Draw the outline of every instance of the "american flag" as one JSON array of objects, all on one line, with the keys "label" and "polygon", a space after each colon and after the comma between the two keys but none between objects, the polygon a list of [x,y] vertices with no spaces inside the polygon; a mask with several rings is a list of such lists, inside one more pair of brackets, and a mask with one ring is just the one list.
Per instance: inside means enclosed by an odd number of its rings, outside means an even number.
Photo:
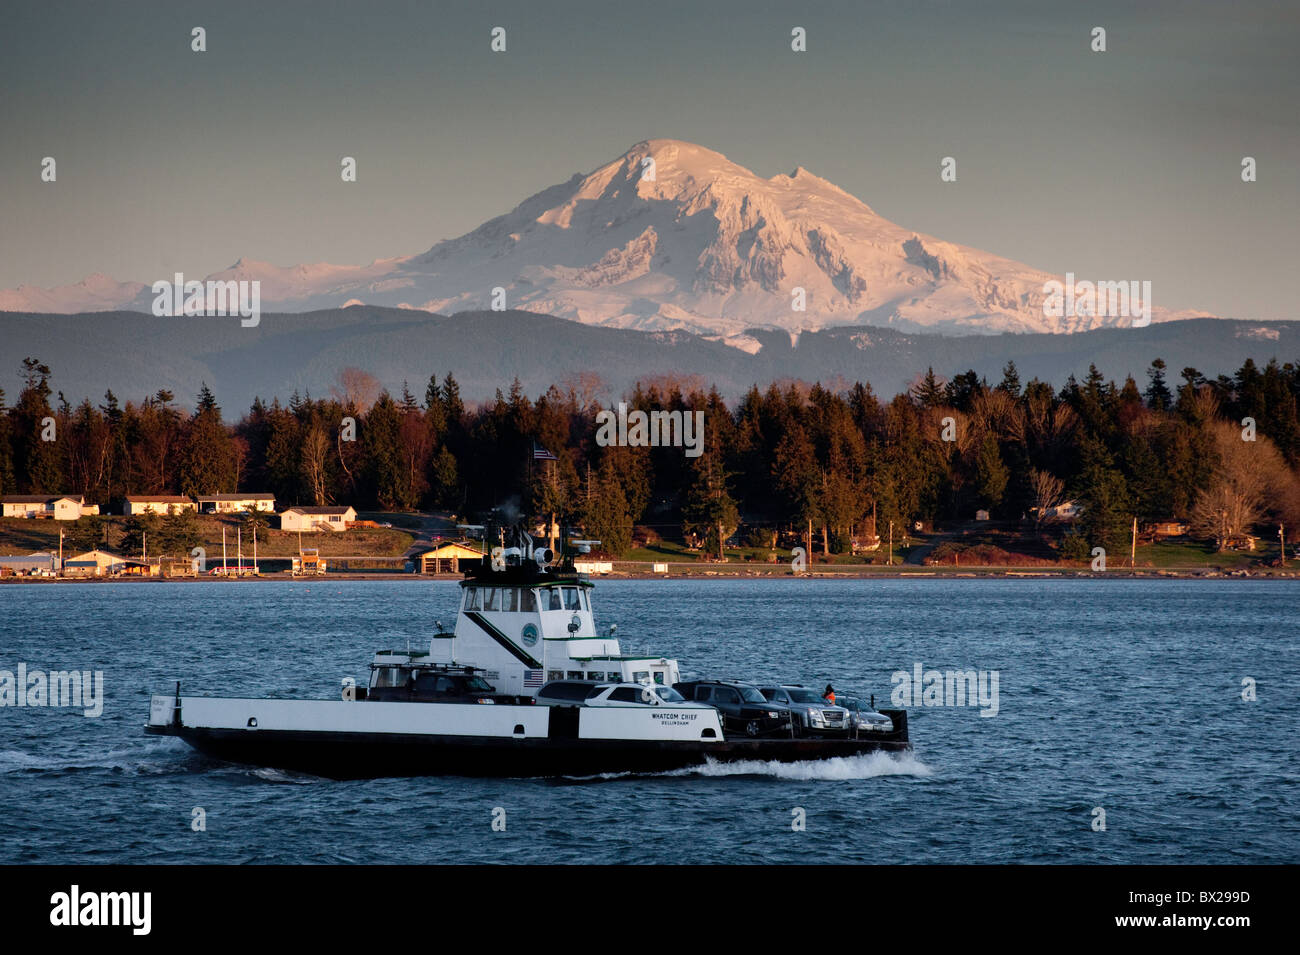
[{"label": "american flag", "polygon": [[525,688],[534,688],[542,686],[544,682],[544,671],[539,669],[526,669],[524,673],[524,679],[523,684]]},{"label": "american flag", "polygon": [[545,448],[535,443],[533,451],[533,460],[558,461],[557,457]]}]

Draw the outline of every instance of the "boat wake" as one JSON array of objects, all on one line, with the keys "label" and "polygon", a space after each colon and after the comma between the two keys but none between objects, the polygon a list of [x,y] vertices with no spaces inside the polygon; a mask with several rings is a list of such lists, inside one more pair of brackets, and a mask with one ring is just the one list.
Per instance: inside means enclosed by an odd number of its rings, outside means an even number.
[{"label": "boat wake", "polygon": [[0,775],[11,773],[53,773],[104,770],[145,775],[154,775],[188,771],[196,754],[177,739],[140,741],[94,754],[76,753],[48,755],[39,755],[21,750],[0,750]]},{"label": "boat wake", "polygon": [[656,773],[607,773],[588,776],[569,776],[564,779],[573,782],[645,778],[756,776],[795,781],[825,780],[832,781],[867,779],[885,776],[904,776],[923,777],[931,775],[933,771],[910,752],[894,755],[882,751],[852,756],[796,762],[783,762],[772,760],[746,760],[722,763],[711,759],[703,765]]},{"label": "boat wake", "polygon": [[676,771],[671,775],[696,775],[710,777],[741,776],[764,776],[795,781],[821,780],[836,781],[873,778],[884,776],[929,776],[933,771],[909,752],[896,755],[883,752],[874,752],[852,756],[789,763],[764,760],[748,760],[721,763],[711,760],[702,766]]}]

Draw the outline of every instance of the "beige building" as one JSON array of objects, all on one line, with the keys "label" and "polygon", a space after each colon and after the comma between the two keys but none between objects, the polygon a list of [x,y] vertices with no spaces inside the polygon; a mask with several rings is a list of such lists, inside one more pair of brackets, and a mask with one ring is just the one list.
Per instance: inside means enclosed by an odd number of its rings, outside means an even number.
[{"label": "beige building", "polygon": [[331,531],[345,531],[357,518],[356,510],[350,506],[296,506],[286,509],[280,516],[282,530],[302,532]]},{"label": "beige building", "polygon": [[62,571],[65,576],[109,576],[121,573],[126,569],[127,558],[99,550],[94,550],[65,559]]},{"label": "beige building", "polygon": [[253,511],[274,512],[275,498],[273,494],[245,492],[245,493],[203,495],[195,496],[198,512],[206,514],[240,513]]},{"label": "beige building", "polygon": [[196,503],[189,497],[173,495],[134,495],[125,497],[122,512],[126,516],[145,514],[165,515],[190,510],[196,510]]},{"label": "beige building", "polygon": [[425,574],[446,573],[458,573],[467,568],[481,564],[484,555],[479,549],[456,542],[446,542],[435,548],[415,556],[412,561],[417,572]]},{"label": "beige building", "polygon": [[96,515],[100,512],[98,505],[86,505],[82,496],[78,495],[9,495],[0,500],[3,510],[2,516],[8,518],[47,518],[67,521],[76,520],[83,516]]}]

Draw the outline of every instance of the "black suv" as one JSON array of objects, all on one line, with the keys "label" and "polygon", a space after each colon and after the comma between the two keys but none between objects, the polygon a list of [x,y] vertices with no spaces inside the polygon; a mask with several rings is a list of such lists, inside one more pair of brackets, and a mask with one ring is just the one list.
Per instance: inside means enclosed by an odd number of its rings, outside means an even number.
[{"label": "black suv", "polygon": [[366,698],[372,701],[486,703],[497,703],[495,688],[490,684],[472,667],[450,668],[415,667],[409,671],[404,685],[377,687],[371,687]]},{"label": "black suv", "polygon": [[792,734],[791,716],[787,708],[767,701],[755,686],[745,683],[727,681],[700,680],[676,683],[672,687],[688,700],[709,704],[719,710],[723,724],[724,732],[741,733],[751,737],[778,735],[788,736]]}]

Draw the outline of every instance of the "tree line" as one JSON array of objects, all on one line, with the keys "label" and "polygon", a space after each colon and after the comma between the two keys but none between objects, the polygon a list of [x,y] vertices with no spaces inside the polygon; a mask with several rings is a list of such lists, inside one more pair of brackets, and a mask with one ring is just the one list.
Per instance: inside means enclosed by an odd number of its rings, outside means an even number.
[{"label": "tree line", "polygon": [[682,539],[715,555],[737,532],[752,546],[775,547],[780,532],[796,533],[827,555],[848,551],[852,540],[887,527],[972,519],[977,509],[1047,534],[1043,516],[1067,500],[1080,506],[1080,520],[1058,543],[1066,556],[1086,555],[1091,546],[1125,550],[1132,521],[1182,520],[1223,548],[1249,532],[1286,524],[1288,541],[1300,531],[1300,364],[1246,361],[1234,375],[1209,378],[1189,367],[1173,382],[1162,360],[1152,361],[1144,382],[1108,380],[1095,366],[1057,388],[1036,378],[1023,384],[1013,362],[995,385],[971,371],[944,381],[930,369],[902,393],[884,399],[864,382],[833,388],[794,380],[753,388],[731,404],[703,381],[662,377],[640,383],[622,398],[633,411],[705,411],[704,453],[688,458],[681,448],[600,446],[595,415],[613,402],[592,374],[554,385],[532,400],[517,382],[485,403],[466,403],[453,374],[430,376],[421,398],[404,386],[396,396],[356,369],[345,370],[330,398],[257,399],[237,421],[228,421],[206,383],[186,411],[167,390],[124,404],[112,393],[74,405],[52,389],[50,367],[30,357],[22,363],[23,389],[11,408],[0,390],[0,493],[78,493],[109,511],[128,495],[271,491],[282,504],[351,504],[363,510],[445,509],[470,519],[502,505],[535,520],[573,520],[615,556],[631,548],[635,532]]}]

